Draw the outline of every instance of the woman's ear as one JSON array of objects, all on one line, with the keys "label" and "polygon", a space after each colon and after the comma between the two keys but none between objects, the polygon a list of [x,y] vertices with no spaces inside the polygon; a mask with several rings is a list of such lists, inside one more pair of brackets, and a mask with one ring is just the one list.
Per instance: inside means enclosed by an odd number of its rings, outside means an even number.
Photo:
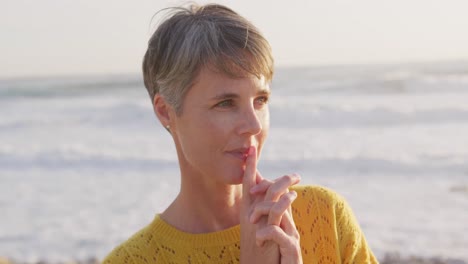
[{"label": "woman's ear", "polygon": [[159,93],[154,96],[153,105],[153,109],[156,115],[163,126],[167,129],[171,124],[171,120],[172,112],[171,114],[172,108],[160,94]]}]

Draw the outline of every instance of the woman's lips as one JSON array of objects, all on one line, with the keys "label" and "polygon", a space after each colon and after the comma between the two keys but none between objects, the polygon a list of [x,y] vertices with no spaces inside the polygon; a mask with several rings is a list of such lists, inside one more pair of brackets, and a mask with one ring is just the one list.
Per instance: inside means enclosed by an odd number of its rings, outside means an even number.
[{"label": "woman's lips", "polygon": [[249,148],[238,148],[240,149],[230,150],[232,151],[227,151],[227,154],[231,156],[240,160],[245,161],[248,155],[248,152]]}]

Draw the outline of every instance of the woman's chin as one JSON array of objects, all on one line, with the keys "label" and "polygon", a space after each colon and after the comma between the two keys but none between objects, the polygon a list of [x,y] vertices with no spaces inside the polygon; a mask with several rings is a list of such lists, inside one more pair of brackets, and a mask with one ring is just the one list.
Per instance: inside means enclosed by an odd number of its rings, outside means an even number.
[{"label": "woman's chin", "polygon": [[226,175],[225,180],[226,183],[230,185],[237,185],[242,184],[243,178],[243,172],[240,172],[242,173],[236,174]]},{"label": "woman's chin", "polygon": [[227,184],[234,185],[242,184],[244,173],[244,166],[239,166],[239,163],[234,166],[230,165],[232,164],[228,164],[223,168],[224,172],[224,180]]}]

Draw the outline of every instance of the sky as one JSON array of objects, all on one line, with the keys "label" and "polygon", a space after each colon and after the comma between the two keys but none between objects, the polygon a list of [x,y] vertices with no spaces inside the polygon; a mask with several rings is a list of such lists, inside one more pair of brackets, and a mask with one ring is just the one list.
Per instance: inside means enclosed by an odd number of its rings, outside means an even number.
[{"label": "sky", "polygon": [[[288,66],[416,62],[433,61],[468,60],[468,1],[464,0],[292,0],[285,1],[262,0],[221,0],[216,3],[227,5],[254,23],[264,34],[272,46],[276,64],[280,67]],[[143,54],[153,30],[151,19],[158,10],[171,6],[178,6],[188,1],[140,0],[135,1],[109,0],[0,0],[0,78],[71,75],[139,73]],[[197,3],[206,3],[214,1],[197,1]]]}]

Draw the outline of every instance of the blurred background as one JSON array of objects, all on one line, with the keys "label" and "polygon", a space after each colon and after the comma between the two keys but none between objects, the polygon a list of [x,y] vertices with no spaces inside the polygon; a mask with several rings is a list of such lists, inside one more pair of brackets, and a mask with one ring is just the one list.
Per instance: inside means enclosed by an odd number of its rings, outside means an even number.
[{"label": "blurred background", "polygon": [[[289,172],[301,173],[304,184],[319,184],[336,190],[349,201],[375,254],[382,260],[387,256],[406,258],[440,259],[448,263],[468,263],[468,136],[468,2],[460,0],[328,1],[239,1],[216,1],[227,5],[252,21],[266,36],[272,46],[277,69],[272,85],[270,138],[265,147],[260,167],[266,177],[275,178]],[[149,222],[172,201],[178,191],[179,175],[173,142],[154,116],[140,73],[142,57],[159,17],[151,18],[160,9],[185,3],[181,1],[19,1],[1,1],[0,25],[0,257],[31,263],[41,260],[52,262],[93,259],[101,259],[113,248]]]}]

